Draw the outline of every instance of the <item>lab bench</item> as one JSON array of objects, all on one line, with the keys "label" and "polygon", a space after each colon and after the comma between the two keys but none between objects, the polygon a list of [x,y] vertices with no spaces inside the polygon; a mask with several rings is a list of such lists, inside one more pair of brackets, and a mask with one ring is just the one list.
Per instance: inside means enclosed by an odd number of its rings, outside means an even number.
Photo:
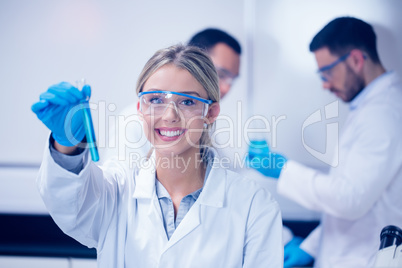
[{"label": "lab bench", "polygon": [[88,248],[62,232],[49,215],[32,215],[10,214],[0,214],[0,255],[15,256],[56,257],[83,258],[96,259],[96,250]]},{"label": "lab bench", "polygon": [[[96,259],[96,250],[92,248],[88,248],[62,232],[49,215],[33,215],[11,214],[0,214],[0,255],[11,256],[25,256],[46,257],[69,258],[75,258]],[[284,220],[284,225],[290,228],[295,235],[305,237],[318,225],[318,221],[306,221]]]}]

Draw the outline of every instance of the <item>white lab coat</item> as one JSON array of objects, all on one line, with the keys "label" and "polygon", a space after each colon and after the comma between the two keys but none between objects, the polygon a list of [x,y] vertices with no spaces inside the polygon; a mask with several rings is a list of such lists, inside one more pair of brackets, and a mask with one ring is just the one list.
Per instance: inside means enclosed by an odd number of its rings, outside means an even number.
[{"label": "white lab coat", "polygon": [[373,267],[375,255],[379,248],[380,240],[380,233],[383,227],[390,225],[402,226],[402,88],[398,76],[394,73],[387,73],[375,80],[351,103],[352,107],[339,141],[339,165],[331,170],[329,174],[324,174],[289,160],[278,181],[278,192],[283,195],[295,201],[309,209],[323,212],[323,217],[320,226],[302,243],[302,248],[317,258],[314,266],[322,268],[331,267],[353,268],[360,267]]},{"label": "white lab coat", "polygon": [[[231,110],[232,114],[227,114],[221,113],[216,122],[216,130],[212,135],[212,139],[215,151],[220,160],[222,167],[227,168],[245,177],[255,181],[261,185],[271,193],[275,198],[280,198],[276,192],[276,183],[266,179],[267,178],[254,169],[248,167],[246,163],[246,158],[248,151],[248,139],[253,137],[244,138],[243,128],[244,122],[248,119],[245,114],[246,109],[242,103],[238,101],[235,113]],[[109,147],[101,153],[100,161],[104,163],[108,161],[119,161],[121,165],[126,165],[127,168],[137,167],[143,163],[151,149],[151,145],[144,135],[143,126],[137,111],[137,101],[121,110],[111,129],[109,135]],[[285,226],[283,228],[283,241],[286,245],[293,237],[293,232]]]},{"label": "white lab coat", "polygon": [[230,171],[217,167],[211,169],[201,194],[168,241],[163,224],[161,210],[155,190],[155,168],[152,164],[136,172],[125,170],[116,162],[109,162],[107,167],[100,168],[85,157],[84,169],[77,175],[67,171],[56,164],[47,148],[37,181],[40,193],[52,217],[63,231],[83,244],[97,249],[98,257],[98,267],[164,267],[283,267],[282,225],[280,211],[277,203],[271,197],[269,193],[257,184]]}]

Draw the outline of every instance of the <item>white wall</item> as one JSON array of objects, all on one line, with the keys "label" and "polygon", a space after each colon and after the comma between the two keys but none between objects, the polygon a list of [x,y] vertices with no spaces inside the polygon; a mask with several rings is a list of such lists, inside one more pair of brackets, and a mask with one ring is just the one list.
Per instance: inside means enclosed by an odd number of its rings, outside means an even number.
[{"label": "white wall", "polygon": [[186,42],[197,31],[210,26],[217,26],[230,32],[241,41],[243,33],[242,0],[209,1],[187,1],[183,0],[167,1],[122,1],[68,0],[54,1],[47,0],[23,1],[2,0],[0,4],[0,73],[2,95],[0,108],[1,120],[3,127],[0,133],[0,163],[40,163],[47,130],[30,110],[30,106],[38,99],[40,93],[46,90],[48,86],[63,80],[72,82],[83,77],[92,85],[93,93],[91,101],[95,103],[106,100],[108,104],[115,103],[118,110],[135,100],[135,82],[147,59],[158,49],[180,42]]},{"label": "white wall", "polygon": [[[322,90],[319,78],[315,75],[316,67],[313,55],[308,50],[308,45],[315,33],[336,16],[351,15],[359,17],[373,24],[378,35],[380,56],[388,69],[394,69],[402,74],[402,36],[400,32],[402,24],[402,0],[342,0],[334,1],[312,0],[208,0],[200,1],[178,0],[165,1],[161,0],[146,1],[66,0],[53,1],[49,0],[1,0],[0,5],[0,76],[1,85],[0,114],[2,127],[0,131],[0,168],[11,167],[18,171],[18,166],[30,166],[35,168],[39,165],[48,131],[30,110],[31,106],[48,86],[63,80],[71,82],[84,76],[93,87],[92,103],[116,104],[116,111],[104,110],[106,117],[113,115],[136,99],[134,90],[137,77],[146,60],[158,49],[179,42],[185,42],[197,31],[210,26],[219,27],[233,34],[243,45],[241,76],[221,106],[227,115],[235,115],[234,104],[239,99],[247,109],[248,92],[253,92],[252,104],[254,113],[263,115],[273,125],[273,117],[287,117],[277,124],[277,129],[266,135],[274,149],[305,164],[325,169],[329,166],[310,153],[305,147],[330,155],[332,151],[325,145],[333,141],[327,139],[326,126],[329,122],[340,128],[347,113],[347,107],[339,101],[338,116],[330,120],[310,125],[304,129],[304,140],[302,140],[302,127],[310,115],[336,100],[332,95]],[[278,197],[285,217],[292,218],[315,218],[316,214],[309,214],[291,201]],[[254,39],[247,40],[246,21],[255,21]],[[10,187],[9,169],[0,173],[0,185]],[[275,182],[259,178],[262,183],[273,189]],[[97,129],[98,141],[105,142],[102,129]],[[253,52],[252,66],[247,66],[249,52]],[[97,113],[93,113],[96,127],[100,127]],[[246,11],[255,8],[255,16],[251,18]],[[252,67],[254,73],[247,78],[248,67]],[[32,184],[20,186],[36,191]],[[0,211],[10,211],[4,207],[5,202],[1,202]],[[38,204],[38,211],[42,213],[43,207]],[[255,86],[251,89],[247,86],[250,82]],[[246,47],[248,40],[254,46]],[[35,180],[29,176],[28,180]]]}]

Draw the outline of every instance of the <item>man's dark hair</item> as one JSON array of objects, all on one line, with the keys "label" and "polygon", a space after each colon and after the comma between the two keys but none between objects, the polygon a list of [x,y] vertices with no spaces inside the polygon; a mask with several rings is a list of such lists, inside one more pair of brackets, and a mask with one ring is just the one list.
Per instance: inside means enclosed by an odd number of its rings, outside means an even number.
[{"label": "man's dark hair", "polygon": [[351,17],[339,17],[330,22],[319,32],[315,36],[311,42],[309,48],[311,52],[313,52],[326,46],[333,55],[341,56],[349,52],[353,49],[358,49],[367,53],[374,63],[380,63],[379,57],[377,52],[376,43],[376,35],[371,25],[359,19]]},{"label": "man's dark hair", "polygon": [[233,49],[236,53],[241,54],[241,47],[238,41],[233,37],[227,33],[221,30],[213,28],[209,28],[195,34],[188,43],[188,45],[198,47],[204,49],[208,51],[214,47],[217,43],[223,43],[227,45]]}]

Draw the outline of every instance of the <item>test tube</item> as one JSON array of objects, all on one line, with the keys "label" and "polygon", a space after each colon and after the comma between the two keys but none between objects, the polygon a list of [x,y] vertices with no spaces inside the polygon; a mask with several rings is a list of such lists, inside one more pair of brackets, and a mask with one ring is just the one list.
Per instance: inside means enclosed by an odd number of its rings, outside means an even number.
[{"label": "test tube", "polygon": [[[96,143],[96,139],[93,125],[92,118],[89,106],[89,97],[87,97],[87,99],[80,102],[81,107],[80,107],[83,112],[83,120],[86,136],[87,145],[90,151],[92,161],[96,162],[99,161],[99,156],[97,147]],[[76,81],[77,87],[81,91],[83,87],[86,83],[86,79],[81,79],[81,80]]]}]

